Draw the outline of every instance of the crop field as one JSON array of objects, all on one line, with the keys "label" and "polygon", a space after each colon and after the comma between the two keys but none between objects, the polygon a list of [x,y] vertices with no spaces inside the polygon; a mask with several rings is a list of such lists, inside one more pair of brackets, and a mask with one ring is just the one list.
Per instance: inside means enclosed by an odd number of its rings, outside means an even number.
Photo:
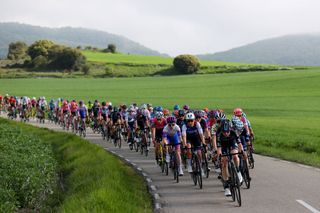
[{"label": "crop field", "polygon": [[20,96],[24,95],[33,96],[44,96],[48,99],[62,97],[69,99],[82,99],[86,101],[95,99],[111,101],[115,104],[136,102],[141,103],[153,103],[153,105],[162,105],[172,110],[173,104],[188,104],[193,108],[223,108],[230,118],[233,108],[238,107],[243,108],[252,124],[256,134],[256,151],[263,154],[275,156],[320,167],[320,146],[319,142],[320,132],[320,70],[310,70],[300,71],[283,71],[255,72],[213,75],[199,75],[162,77],[128,78],[93,79],[0,79],[0,94],[8,93]]},{"label": "crop field", "polygon": [[[173,61],[173,58],[169,57],[153,56],[135,55],[125,54],[119,54],[105,53],[89,51],[83,51],[83,54],[87,57],[88,61],[102,62],[109,63],[125,63],[146,64],[157,64],[172,65]],[[201,65],[204,66],[219,66],[223,65],[230,66],[249,65],[251,64],[240,63],[234,62],[212,61],[210,61],[200,60]]]}]

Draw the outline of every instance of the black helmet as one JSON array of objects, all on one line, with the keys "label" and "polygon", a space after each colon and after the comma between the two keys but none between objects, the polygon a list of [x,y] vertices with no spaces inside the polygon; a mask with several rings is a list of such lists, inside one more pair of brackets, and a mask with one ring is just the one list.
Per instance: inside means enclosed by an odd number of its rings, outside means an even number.
[{"label": "black helmet", "polygon": [[226,132],[224,133],[230,132],[231,126],[230,125],[230,121],[227,119],[223,119],[221,122],[221,124],[222,132]]},{"label": "black helmet", "polygon": [[110,106],[109,104],[108,109],[108,110],[112,110],[113,109],[111,104]]},{"label": "black helmet", "polygon": [[179,110],[178,113],[179,116],[184,116],[185,115],[185,111],[183,110]]},{"label": "black helmet", "polygon": [[115,106],[113,109],[114,112],[118,112],[118,108]]},{"label": "black helmet", "polygon": [[106,102],[102,102],[102,106],[106,106]]}]

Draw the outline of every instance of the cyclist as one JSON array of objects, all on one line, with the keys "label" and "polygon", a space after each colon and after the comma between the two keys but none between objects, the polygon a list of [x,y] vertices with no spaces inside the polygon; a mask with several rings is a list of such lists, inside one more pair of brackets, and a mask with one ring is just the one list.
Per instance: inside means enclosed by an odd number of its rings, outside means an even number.
[{"label": "cyclist", "polygon": [[134,129],[134,125],[136,117],[135,113],[134,108],[133,106],[129,106],[128,113],[128,114],[125,119],[125,122],[128,128],[128,145],[131,146],[134,138],[132,136],[132,134],[131,134]]},{"label": "cyclist", "polygon": [[[139,136],[138,132],[139,131],[137,130],[142,131],[144,132],[145,142],[147,138],[146,133],[146,131],[149,126],[149,121],[145,115],[143,113],[141,109],[138,109],[137,111],[136,122],[135,120],[136,135]],[[149,149],[149,146],[147,146],[147,149]]]},{"label": "cyclist", "polygon": [[[179,167],[179,176],[183,176],[182,162],[181,157],[181,152],[180,145],[182,140],[181,135],[181,131],[180,127],[176,124],[176,118],[173,116],[169,116],[167,119],[167,124],[164,128],[162,138],[163,136],[163,143],[166,145],[171,145],[172,147],[175,146],[176,153],[177,157],[177,163]],[[166,146],[166,160],[168,164],[170,162],[170,158],[169,153],[168,146]]]},{"label": "cyclist", "polygon": [[162,112],[156,112],[155,117],[152,121],[151,127],[152,133],[152,141],[155,148],[155,153],[156,161],[158,162],[159,158],[158,160],[159,154],[159,150],[160,142],[162,142],[162,138],[163,130],[166,124],[166,120],[164,117]]},{"label": "cyclist", "polygon": [[182,128],[182,127],[185,123],[185,118],[184,120],[185,115],[185,111],[182,109],[178,111],[178,116],[176,124],[177,122],[177,124],[180,128],[181,130]]},{"label": "cyclist", "polygon": [[110,115],[111,119],[110,121],[111,131],[111,136],[113,140],[116,132],[116,130],[115,132],[117,126],[121,125],[123,123],[122,121],[122,117],[117,107],[115,107],[117,106],[113,107],[113,113],[112,111]]},{"label": "cyclist", "polygon": [[88,113],[88,110],[83,101],[79,101],[79,106],[77,111],[78,111],[79,124],[79,128],[81,126],[85,132],[86,129],[85,120]]},{"label": "cyclist", "polygon": [[[229,149],[231,154],[235,154],[238,153],[238,145],[240,142],[238,137],[236,133],[232,130],[231,126],[231,122],[227,119],[223,119],[222,121],[221,119],[221,125],[218,129],[216,134],[217,140],[217,146],[221,148],[221,152],[219,155],[222,153],[223,154],[227,154]],[[222,168],[222,173],[223,183],[225,191],[225,196],[231,196],[231,193],[229,188],[228,179],[228,158],[224,156],[224,157],[221,158]],[[233,155],[233,159],[235,163],[238,178],[239,178],[240,183],[242,183],[243,179],[241,174],[239,170],[239,160],[238,155]]]},{"label": "cyclist", "polygon": [[70,108],[68,102],[69,101],[63,101],[63,103],[61,107],[61,111],[60,113],[61,117],[60,118],[60,122],[65,125],[66,128],[69,129],[69,120],[67,116],[71,115],[70,114]]},{"label": "cyclist", "polygon": [[3,98],[1,94],[0,95],[0,115],[3,109]]},{"label": "cyclist", "polygon": [[[201,165],[202,159],[202,149],[201,151],[202,144],[205,144],[203,133],[201,126],[198,122],[195,121],[195,115],[192,113],[187,113],[186,116],[186,124],[183,125],[182,130],[182,135],[183,143],[184,147],[187,147],[187,169],[190,174],[192,171],[191,161],[192,155],[191,149],[192,147],[193,151],[197,153]],[[202,174],[204,177],[204,174],[202,170]]]}]

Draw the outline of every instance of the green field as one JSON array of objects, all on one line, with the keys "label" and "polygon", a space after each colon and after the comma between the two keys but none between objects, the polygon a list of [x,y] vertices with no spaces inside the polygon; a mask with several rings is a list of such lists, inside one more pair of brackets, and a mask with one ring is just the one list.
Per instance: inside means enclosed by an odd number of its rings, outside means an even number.
[{"label": "green field", "polygon": [[[88,51],[83,51],[83,53],[87,58],[88,61],[102,62],[107,63],[124,63],[145,64],[157,64],[172,65],[173,63],[173,58],[170,57],[152,56],[137,55],[123,54],[118,53],[118,54],[107,53]],[[220,66],[222,65],[233,66],[246,65],[243,63],[232,62],[212,61],[207,61],[201,60],[200,63],[204,66]]]},{"label": "green field", "polygon": [[99,79],[17,79],[0,79],[0,93],[6,93],[20,95],[56,97],[60,97],[90,100],[98,99],[111,101],[115,103],[129,103],[134,101],[139,103],[150,102],[156,105],[163,105],[171,109],[174,104],[188,104],[194,108],[201,108],[206,106],[210,108],[222,108],[230,115],[234,107],[242,107],[247,114],[254,128],[256,135],[256,151],[263,154],[276,156],[320,167],[320,146],[319,142],[320,134],[320,70],[254,72],[212,75],[200,75],[165,77],[125,78]]}]

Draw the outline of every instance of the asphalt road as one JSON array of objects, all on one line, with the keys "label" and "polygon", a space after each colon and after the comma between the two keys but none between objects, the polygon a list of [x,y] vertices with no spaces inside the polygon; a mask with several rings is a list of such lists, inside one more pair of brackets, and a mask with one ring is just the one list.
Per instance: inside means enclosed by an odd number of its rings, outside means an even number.
[{"label": "asphalt road", "polygon": [[[121,149],[115,148],[113,144],[102,140],[100,135],[93,134],[91,130],[88,130],[86,139],[95,144],[99,145],[109,151],[121,156],[136,167],[141,168],[143,174],[148,177],[149,185],[152,185],[152,192],[155,197],[156,208],[161,208],[156,211],[166,212],[183,213],[193,212],[197,213],[216,212],[262,213],[272,212],[305,213],[311,212],[320,213],[320,169],[260,155],[254,155],[255,161],[255,168],[251,171],[252,180],[250,189],[241,188],[242,206],[238,207],[231,199],[224,196],[223,187],[215,172],[210,172],[210,177],[203,180],[203,189],[193,185],[190,175],[185,170],[185,175],[180,178],[180,182],[176,183],[171,172],[168,177],[161,173],[159,166],[156,165],[152,147],[148,157],[143,156],[136,152],[129,150],[128,146],[124,143]],[[49,123],[41,124],[31,121],[30,123],[34,125],[56,130],[62,131],[61,127]]]}]

